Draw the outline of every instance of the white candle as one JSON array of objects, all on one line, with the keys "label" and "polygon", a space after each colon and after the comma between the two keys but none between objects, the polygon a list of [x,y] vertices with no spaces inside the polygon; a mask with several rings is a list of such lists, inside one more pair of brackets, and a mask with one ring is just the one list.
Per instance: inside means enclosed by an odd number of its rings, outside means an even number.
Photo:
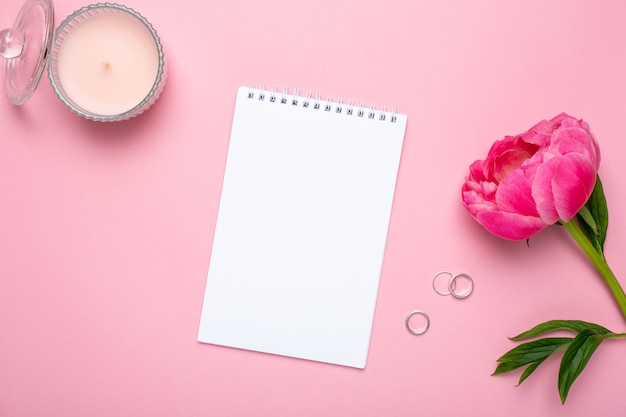
[{"label": "white candle", "polygon": [[[70,108],[83,116],[97,120],[120,120],[117,116],[132,113],[139,113],[144,110],[136,107],[154,94],[158,97],[158,84],[164,82],[165,75],[160,43],[154,31],[144,19],[134,12],[121,6],[109,5],[102,7],[95,5],[84,11],[75,12],[75,16],[68,18],[67,24],[61,26],[56,37],[51,62],[51,79],[58,95]],[[148,102],[145,107],[149,107],[152,103]]]}]

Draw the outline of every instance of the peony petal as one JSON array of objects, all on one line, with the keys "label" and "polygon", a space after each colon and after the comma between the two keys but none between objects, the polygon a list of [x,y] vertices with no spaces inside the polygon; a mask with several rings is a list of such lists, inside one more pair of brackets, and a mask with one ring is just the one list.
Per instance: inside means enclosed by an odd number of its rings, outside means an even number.
[{"label": "peony petal", "polygon": [[567,144],[569,142],[574,142],[578,143],[584,147],[584,149],[592,151],[596,150],[592,147],[593,138],[590,133],[579,126],[572,126],[574,127],[561,128],[554,132],[552,145],[555,147],[560,149],[563,144]]},{"label": "peony petal", "polygon": [[556,157],[544,158],[544,162],[537,166],[537,170],[533,179],[532,186],[532,194],[536,204],[537,212],[544,222],[551,224],[557,222],[560,218],[554,204],[553,179],[562,157],[558,156]]},{"label": "peony petal", "polygon": [[568,124],[577,123],[578,121],[579,120],[571,116],[564,112],[562,112],[556,116],[551,119],[550,122],[554,123],[559,126],[565,125],[567,126]]},{"label": "peony petal", "polygon": [[483,195],[485,199],[495,204],[496,198],[496,194],[498,187],[498,185],[492,182],[484,182],[480,184],[482,185],[481,190]]},{"label": "peony petal", "polygon": [[563,155],[569,153],[578,153],[583,154],[588,156],[592,161],[596,159],[595,156],[595,149],[589,146],[590,142],[586,144],[576,140],[566,140],[558,143],[558,148],[554,149],[557,153]]},{"label": "peony petal", "polygon": [[496,200],[499,210],[530,216],[539,217],[536,207],[536,203],[532,195],[531,182],[526,176],[526,171],[517,168],[501,181],[496,192]]},{"label": "peony petal", "polygon": [[507,176],[514,170],[520,167],[525,161],[533,156],[537,152],[538,147],[523,140],[521,136],[511,137],[510,136],[499,142],[497,146],[493,146],[489,156],[485,163],[486,167],[490,167],[490,171],[486,172],[487,179],[497,182],[499,182]]},{"label": "peony petal", "polygon": [[583,144],[586,151],[582,153],[588,153],[597,171],[600,163],[600,150],[599,145],[589,126],[585,121],[568,116],[561,121],[561,127],[555,132],[554,143],[561,153],[565,153],[575,151],[569,147],[576,146],[572,144],[565,146],[564,148],[562,142],[573,140],[582,144]]},{"label": "peony petal", "polygon": [[525,133],[521,135],[523,138],[523,140],[527,142],[537,146],[542,149],[548,147],[551,139],[552,133],[559,125],[553,121],[549,121],[543,120],[535,125]]},{"label": "peony petal", "polygon": [[499,237],[510,240],[521,240],[526,239],[549,226],[538,217],[520,215],[515,213],[510,213],[498,211],[483,211],[477,217],[477,221],[491,233]]},{"label": "peony petal", "polygon": [[462,201],[467,210],[475,217],[482,211],[495,210],[497,209],[495,202],[486,200],[479,185],[475,183],[466,183],[463,188],[462,193]]},{"label": "peony petal", "polygon": [[585,204],[589,198],[595,185],[596,177],[596,172],[595,167],[592,162],[587,156],[576,153],[571,153],[564,155],[555,171],[552,185],[555,207],[561,220],[568,221],[572,219],[576,214]]},{"label": "peony petal", "polygon": [[480,160],[476,160],[470,165],[470,169],[469,180],[473,180],[478,182],[486,180],[484,173],[484,161]]},{"label": "peony petal", "polygon": [[581,120],[581,125],[590,135],[592,139],[592,146],[595,152],[595,158],[596,156],[595,165],[595,170],[598,171],[600,164],[601,158],[601,154],[599,144],[590,128],[588,124]]}]

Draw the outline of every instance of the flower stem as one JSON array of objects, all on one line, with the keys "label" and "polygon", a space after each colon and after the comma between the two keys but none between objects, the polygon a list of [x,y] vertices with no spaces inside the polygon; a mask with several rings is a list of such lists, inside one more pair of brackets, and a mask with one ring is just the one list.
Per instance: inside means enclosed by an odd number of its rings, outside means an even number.
[{"label": "flower stem", "polygon": [[611,291],[620,308],[625,320],[626,318],[626,295],[614,274],[608,265],[603,254],[597,250],[591,242],[585,235],[577,222],[574,219],[568,222],[562,222],[570,234],[589,258],[600,274]]}]

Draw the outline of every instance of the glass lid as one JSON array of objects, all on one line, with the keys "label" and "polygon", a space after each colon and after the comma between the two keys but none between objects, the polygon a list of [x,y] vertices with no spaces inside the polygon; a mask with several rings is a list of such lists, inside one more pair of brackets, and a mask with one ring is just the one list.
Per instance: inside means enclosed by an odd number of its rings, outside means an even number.
[{"label": "glass lid", "polygon": [[7,95],[13,104],[20,105],[28,100],[36,88],[44,71],[47,55],[52,39],[52,33],[54,26],[53,5],[51,0],[26,0],[18,15],[13,28],[0,30],[0,56],[4,58],[5,78]]}]

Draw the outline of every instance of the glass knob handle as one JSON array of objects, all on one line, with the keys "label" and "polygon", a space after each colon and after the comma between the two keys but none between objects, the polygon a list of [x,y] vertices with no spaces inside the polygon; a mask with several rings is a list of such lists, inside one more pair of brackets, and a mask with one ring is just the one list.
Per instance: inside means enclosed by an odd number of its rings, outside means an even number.
[{"label": "glass knob handle", "polygon": [[20,56],[24,48],[24,35],[12,29],[2,29],[0,32],[0,56],[7,59],[12,59]]}]

